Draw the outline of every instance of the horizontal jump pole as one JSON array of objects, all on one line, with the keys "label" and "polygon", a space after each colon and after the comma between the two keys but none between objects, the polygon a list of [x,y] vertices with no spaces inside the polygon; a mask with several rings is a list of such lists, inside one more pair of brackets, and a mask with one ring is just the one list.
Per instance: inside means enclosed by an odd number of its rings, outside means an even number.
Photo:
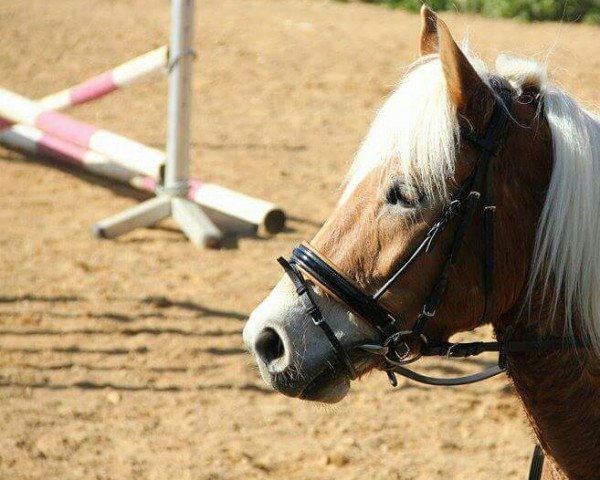
[{"label": "horizontal jump pole", "polygon": [[19,151],[24,153],[43,157],[61,164],[83,169],[100,176],[118,181],[122,183],[128,183],[138,174],[110,160],[105,156],[93,151],[88,150],[61,139],[48,135],[36,128],[23,125],[17,125],[0,133],[0,143],[10,149]]},{"label": "horizontal jump pole", "polygon": [[156,178],[160,178],[165,159],[164,152],[147,146],[123,136],[101,129],[58,112],[46,110],[42,105],[6,89],[0,87],[0,117],[10,122],[36,128],[57,139],[63,140],[87,150],[92,150],[109,158],[114,162],[138,173]]},{"label": "horizontal jump pole", "polygon": [[82,104],[101,97],[167,68],[168,60],[168,46],[162,46],[124,63],[110,70],[86,80],[79,84],[61,91],[42,98],[37,103],[47,110],[62,110],[69,107]]},{"label": "horizontal jump pole", "polygon": [[[214,184],[192,179],[189,182],[188,198],[201,206],[257,226],[263,226],[267,233],[277,233],[283,229],[286,217],[282,209],[272,203]],[[149,191],[156,191],[157,187],[156,181],[152,178],[139,176],[132,179],[130,183],[136,188]]]},{"label": "horizontal jump pole", "polygon": [[[159,185],[154,178],[141,175],[111,160],[106,156],[45,133],[36,128],[23,125],[17,125],[10,129],[0,132],[0,143],[8,148],[29,154],[41,156],[61,164],[85,170],[100,176],[128,184],[137,189],[158,194]],[[217,185],[196,180],[191,180],[187,197],[208,211],[210,217],[220,224],[226,223],[236,231],[248,231],[244,224],[262,228],[269,233],[277,233],[283,229],[286,217],[284,212],[276,205]]]},{"label": "horizontal jump pole", "polygon": [[[97,99],[114,91],[138,81],[167,68],[168,62],[168,46],[162,46],[124,63],[112,69],[84,81],[74,86],[41,98],[36,102],[45,110],[61,110]],[[13,123],[0,118],[0,130],[10,127]]]}]

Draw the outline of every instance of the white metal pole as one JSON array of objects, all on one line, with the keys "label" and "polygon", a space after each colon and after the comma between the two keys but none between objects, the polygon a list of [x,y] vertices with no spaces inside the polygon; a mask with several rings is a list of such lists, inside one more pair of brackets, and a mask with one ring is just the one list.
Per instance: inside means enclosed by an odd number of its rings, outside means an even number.
[{"label": "white metal pole", "polygon": [[198,245],[209,247],[219,247],[222,240],[222,234],[207,215],[194,203],[187,199],[189,184],[189,158],[190,112],[192,64],[194,57],[193,44],[194,0],[172,0],[171,19],[171,33],[169,57],[169,78],[167,142],[167,154],[163,186],[158,191],[158,197],[98,223],[94,226],[94,232],[97,236],[109,238],[124,234],[132,229],[155,223],[162,218],[171,215],[191,241]]},{"label": "white metal pole", "polygon": [[165,191],[183,196],[187,193],[189,173],[190,114],[191,110],[191,85],[194,55],[193,45],[194,27],[194,0],[172,0],[172,11],[170,47],[168,110],[167,143],[167,159],[164,180]]}]

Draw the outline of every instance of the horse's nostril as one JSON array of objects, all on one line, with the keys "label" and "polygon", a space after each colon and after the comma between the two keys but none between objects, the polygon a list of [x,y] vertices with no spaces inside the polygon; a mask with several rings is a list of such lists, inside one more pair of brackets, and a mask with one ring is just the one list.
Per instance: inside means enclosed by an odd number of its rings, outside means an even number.
[{"label": "horse's nostril", "polygon": [[283,356],[285,352],[283,341],[276,331],[270,328],[265,328],[258,336],[256,340],[255,347],[256,352],[263,362],[268,365]]}]

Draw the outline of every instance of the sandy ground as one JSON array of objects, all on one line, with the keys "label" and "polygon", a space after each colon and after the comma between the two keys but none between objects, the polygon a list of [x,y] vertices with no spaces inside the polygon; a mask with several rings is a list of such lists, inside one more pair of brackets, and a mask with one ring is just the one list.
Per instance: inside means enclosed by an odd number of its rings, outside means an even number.
[{"label": "sandy ground", "polygon": [[[139,201],[131,191],[91,177],[55,168],[39,160],[0,150],[0,478],[5,479],[376,479],[524,479],[533,440],[507,379],[499,378],[477,386],[442,390],[404,384],[394,392],[378,374],[359,382],[345,402],[332,408],[287,399],[265,389],[241,344],[242,321],[281,275],[274,258],[314,233],[335,203],[339,182],[378,105],[397,81],[402,67],[416,57],[417,16],[363,4],[345,4],[316,0],[201,0],[199,4],[197,41],[199,54],[194,85],[193,171],[196,176],[280,203],[290,215],[289,229],[273,238],[253,237],[229,240],[224,251],[198,251],[168,222],[158,228],[137,231],[116,241],[96,241],[87,232],[93,222]],[[153,0],[1,0],[0,5],[0,84],[34,98],[59,89],[163,43],[168,33],[168,2]],[[468,33],[476,50],[489,62],[501,51],[516,51],[542,59],[553,48],[549,62],[556,77],[588,104],[599,103],[600,29],[586,26],[530,25],[465,16],[444,15],[459,38]],[[162,148],[165,134],[165,79],[157,79],[76,110],[78,117]],[[452,374],[478,369],[489,360],[424,366],[428,372]]]}]

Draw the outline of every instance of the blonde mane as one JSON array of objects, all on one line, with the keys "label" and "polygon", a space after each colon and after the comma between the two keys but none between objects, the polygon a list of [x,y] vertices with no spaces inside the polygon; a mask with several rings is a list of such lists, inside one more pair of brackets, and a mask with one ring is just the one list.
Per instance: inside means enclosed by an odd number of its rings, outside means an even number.
[{"label": "blonde mane", "polygon": [[414,181],[420,185],[424,193],[432,197],[435,192],[445,192],[446,179],[453,177],[459,128],[455,107],[449,99],[440,61],[437,56],[427,56],[411,65],[397,88],[383,105],[377,115],[350,169],[341,202],[347,198],[366,175],[381,164],[387,167],[386,174],[400,176]]},{"label": "blonde mane", "polygon": [[[497,63],[497,69],[512,81],[529,83],[536,81],[541,93],[544,113],[551,129],[553,144],[553,171],[544,206],[538,225],[535,250],[530,273],[529,288],[530,296],[535,285],[542,284],[545,298],[552,298],[554,313],[559,301],[564,302],[567,333],[571,335],[581,335],[591,341],[596,353],[600,355],[600,118],[585,109],[565,91],[548,81],[545,71],[537,63],[517,58],[501,57]],[[580,325],[580,332],[575,332],[574,325],[575,315]]]},{"label": "blonde mane", "polygon": [[[553,139],[553,172],[536,234],[536,244],[530,272],[529,289],[530,296],[534,285],[542,285],[555,312],[559,302],[564,302],[567,334],[582,335],[590,340],[596,352],[600,356],[600,118],[584,109],[566,92],[549,81],[545,67],[533,61],[502,54],[496,61],[496,70],[517,89],[534,86],[540,91],[542,109],[550,127]],[[395,175],[417,183],[427,196],[446,195],[446,181],[453,177],[457,150],[460,139],[456,110],[450,101],[440,61],[437,56],[428,56],[412,64],[398,87],[380,109],[350,169],[340,203],[346,200],[365,176],[379,166],[384,166],[384,177]],[[489,76],[484,64],[469,54],[469,58],[484,80]],[[574,331],[574,317],[580,324],[579,332]]]}]

